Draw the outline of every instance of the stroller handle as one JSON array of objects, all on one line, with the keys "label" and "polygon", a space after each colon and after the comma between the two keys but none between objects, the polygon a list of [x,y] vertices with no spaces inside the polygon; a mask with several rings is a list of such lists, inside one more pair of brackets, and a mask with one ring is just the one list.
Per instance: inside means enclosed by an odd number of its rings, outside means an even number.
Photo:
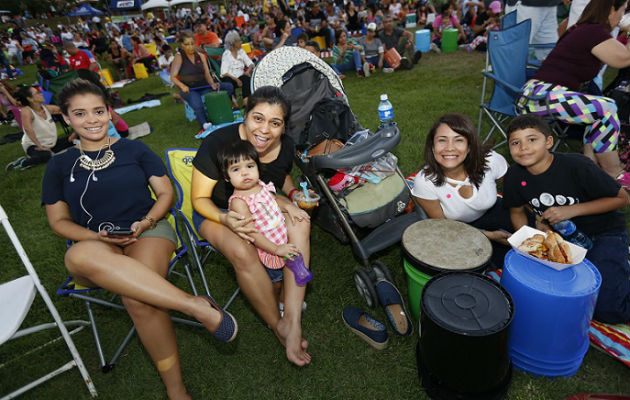
[{"label": "stroller handle", "polygon": [[351,167],[367,163],[376,160],[392,150],[397,146],[401,139],[400,131],[395,121],[392,125],[382,128],[374,134],[370,135],[364,140],[351,146],[345,147],[331,154],[310,157],[309,161],[315,169],[337,169]]}]

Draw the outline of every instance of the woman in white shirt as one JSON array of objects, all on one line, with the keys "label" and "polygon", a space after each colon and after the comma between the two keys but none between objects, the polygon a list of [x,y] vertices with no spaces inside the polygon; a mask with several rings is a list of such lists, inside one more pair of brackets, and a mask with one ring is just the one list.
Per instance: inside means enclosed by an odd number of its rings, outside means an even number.
[{"label": "woman in white shirt", "polygon": [[424,165],[415,178],[412,192],[430,218],[443,219],[447,218],[467,223],[479,229],[492,241],[493,249],[492,263],[501,268],[503,258],[508,248],[507,238],[513,230],[508,210],[502,207],[501,200],[497,195],[496,183],[501,180],[508,167],[506,160],[499,154],[491,150],[491,146],[480,143],[472,122],[467,116],[453,113],[444,115],[435,122],[426,139]]},{"label": "woman in white shirt", "polygon": [[36,88],[28,86],[21,86],[15,94],[15,98],[24,106],[21,109],[21,119],[22,129],[24,134],[21,143],[26,155],[10,163],[6,167],[7,171],[15,169],[23,170],[38,164],[43,164],[48,162],[53,155],[73,146],[73,141],[76,137],[75,134],[58,138],[56,124],[53,119],[52,114],[61,114],[60,108],[55,105],[45,105],[43,96]]},{"label": "woman in white shirt", "polygon": [[22,47],[19,41],[11,37],[5,44],[7,49],[8,61],[11,62],[14,60],[19,64],[17,65],[23,65],[22,51]]},{"label": "woman in white shirt", "polygon": [[231,83],[236,87],[242,87],[243,106],[247,106],[247,100],[250,94],[250,79],[254,64],[241,47],[242,42],[237,31],[230,31],[226,36],[224,42],[225,46],[225,50],[222,56],[221,65],[221,73],[222,81]]}]

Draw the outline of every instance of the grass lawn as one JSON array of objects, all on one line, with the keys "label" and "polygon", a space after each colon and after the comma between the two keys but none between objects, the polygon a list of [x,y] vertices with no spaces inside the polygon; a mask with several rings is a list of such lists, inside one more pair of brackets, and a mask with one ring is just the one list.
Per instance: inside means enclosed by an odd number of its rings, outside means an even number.
[{"label": "grass lawn", "polygon": [[[364,301],[353,287],[352,271],[359,266],[353,257],[349,246],[343,246],[315,226],[312,233],[312,266],[314,278],[307,291],[308,307],[303,316],[303,328],[313,359],[311,366],[300,369],[286,362],[283,349],[243,296],[239,296],[229,310],[238,318],[240,329],[238,339],[230,344],[216,343],[207,332],[177,325],[176,330],[185,383],[195,399],[243,398],[410,399],[427,399],[418,379],[415,357],[417,336],[407,337],[390,336],[390,346],[382,351],[374,350],[345,327],[341,319],[342,308],[349,305],[365,307]],[[482,79],[483,55],[459,52],[450,54],[426,54],[415,69],[389,75],[378,73],[367,79],[347,78],[344,83],[352,109],[365,127],[376,128],[378,95],[388,93],[404,138],[396,150],[403,173],[408,174],[420,168],[425,135],[435,119],[445,112],[460,112],[470,115],[476,123]],[[0,172],[0,200],[38,273],[65,320],[87,318],[84,305],[78,301],[56,296],[54,292],[67,276],[63,261],[65,241],[52,233],[48,226],[44,210],[40,205],[40,186],[45,167],[39,166],[25,171]],[[572,394],[584,392],[630,394],[630,371],[622,364],[591,347],[579,371],[572,378],[546,379],[515,371],[509,392],[509,399],[563,399]],[[84,330],[73,337],[102,399],[163,399],[165,394],[156,370],[136,337],[128,346],[112,372],[101,374],[91,332]],[[199,126],[185,120],[183,106],[169,97],[162,97],[162,106],[128,113],[123,116],[130,126],[148,120],[155,131],[141,140],[161,156],[168,147],[198,147],[200,142],[193,137]],[[57,344],[0,369],[0,394],[65,363],[68,353],[62,344]],[[25,399],[89,398],[77,371],[73,370],[27,393]],[[220,255],[212,255],[206,269],[215,298],[224,302],[236,285],[233,270]],[[130,326],[129,318],[119,312],[95,307],[106,349],[111,354],[114,339],[120,340]],[[22,275],[24,271],[6,235],[0,233],[0,252],[4,260],[0,269],[0,283]],[[155,75],[119,90],[122,99],[137,98],[148,92],[157,93],[167,91]],[[12,359],[17,352],[29,349],[51,334],[43,333],[4,345],[0,349],[0,364]],[[406,293],[406,279],[401,266],[401,252],[397,246],[377,256],[391,268],[401,292]],[[19,142],[0,146],[0,167],[7,163],[24,154]],[[34,68],[25,67],[26,75],[16,82],[34,82]],[[26,321],[41,322],[46,316],[44,312],[33,313]],[[0,135],[18,131],[5,125],[0,127]],[[386,321],[382,308],[371,312],[379,319]]]}]

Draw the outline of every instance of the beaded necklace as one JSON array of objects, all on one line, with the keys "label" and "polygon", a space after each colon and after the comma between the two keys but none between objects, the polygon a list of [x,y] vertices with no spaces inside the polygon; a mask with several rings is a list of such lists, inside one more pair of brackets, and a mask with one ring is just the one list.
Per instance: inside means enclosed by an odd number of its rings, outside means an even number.
[{"label": "beaded necklace", "polygon": [[[115,160],[115,156],[113,151],[111,148],[111,138],[108,138],[108,147],[102,157],[95,160],[93,160],[85,154],[80,147],[81,156],[79,159],[79,165],[83,168],[87,170],[95,171],[99,171],[104,169],[110,166]],[[97,155],[97,158],[100,153],[100,149]]]}]

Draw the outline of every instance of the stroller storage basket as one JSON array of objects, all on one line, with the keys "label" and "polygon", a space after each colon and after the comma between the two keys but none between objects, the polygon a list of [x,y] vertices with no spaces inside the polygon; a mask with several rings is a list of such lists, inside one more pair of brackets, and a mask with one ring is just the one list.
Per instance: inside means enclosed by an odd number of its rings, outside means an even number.
[{"label": "stroller storage basket", "polygon": [[345,196],[340,199],[340,202],[344,207],[351,219],[357,226],[362,227],[375,228],[394,216],[401,213],[406,207],[409,200],[409,193],[406,189],[405,184],[401,177],[396,174],[393,174],[375,184],[370,182],[360,185]]}]

